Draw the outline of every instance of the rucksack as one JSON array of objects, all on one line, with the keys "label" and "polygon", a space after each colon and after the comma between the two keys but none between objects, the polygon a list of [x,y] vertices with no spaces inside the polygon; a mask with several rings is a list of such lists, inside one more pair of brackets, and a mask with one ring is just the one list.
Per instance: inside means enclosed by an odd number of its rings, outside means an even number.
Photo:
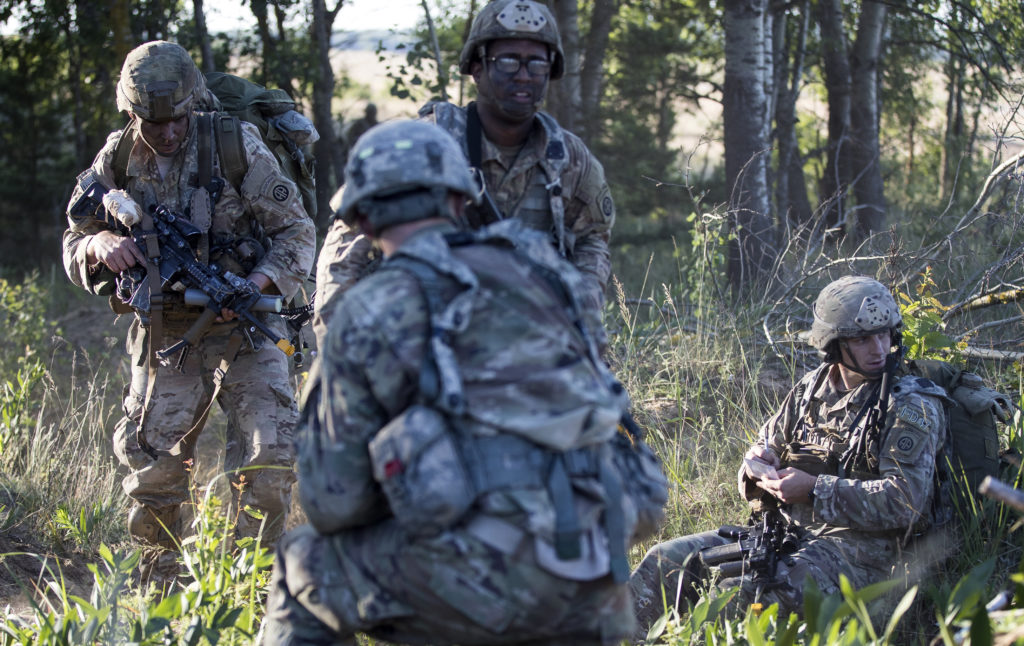
[{"label": "rucksack", "polygon": [[[313,143],[319,140],[319,135],[311,121],[296,111],[296,104],[283,90],[266,88],[235,75],[216,72],[207,75],[207,86],[221,104],[218,113],[198,113],[201,119],[211,119],[212,126],[198,128],[200,152],[213,146],[208,132],[212,131],[224,178],[240,193],[242,182],[247,171],[241,133],[236,120],[248,121],[257,127],[264,142],[275,156],[284,174],[295,183],[300,193],[304,209],[311,218],[317,212],[314,174],[315,162],[311,148]],[[134,141],[134,130],[126,127],[118,141],[111,161],[116,187],[123,188],[126,182],[128,161]],[[200,168],[200,175],[208,177],[211,170]],[[200,166],[208,157],[200,153]]]},{"label": "rucksack", "polygon": [[[257,126],[265,144],[273,152],[286,176],[296,184],[300,192],[305,210],[311,217],[315,217],[317,209],[314,175],[315,161],[312,151],[312,144],[319,140],[319,135],[311,121],[296,111],[296,105],[286,92],[280,89],[269,89],[235,75],[219,72],[213,72],[206,75],[207,87],[221,103],[221,111]],[[226,145],[221,152],[223,168],[232,168],[232,164],[226,163],[224,155],[230,151]],[[236,188],[240,186],[242,177],[227,177]]]},{"label": "rucksack", "polygon": [[950,479],[953,491],[961,501],[977,494],[979,485],[986,476],[997,477],[999,468],[999,439],[996,420],[1005,423],[1011,418],[1014,406],[1009,397],[985,386],[985,382],[979,375],[962,370],[947,362],[939,360],[909,360],[905,363],[910,374],[923,377],[944,388],[956,405],[947,408],[947,415],[951,448],[947,460],[940,460],[939,468],[940,476]]},{"label": "rucksack", "polygon": [[[419,378],[418,401],[376,433],[368,447],[374,473],[399,524],[414,532],[436,533],[461,520],[480,494],[507,488],[544,488],[551,495],[555,526],[552,548],[560,560],[580,559],[581,526],[572,491],[578,486],[605,500],[604,521],[613,576],[620,582],[629,578],[627,551],[634,540],[651,535],[661,523],[668,487],[659,462],[626,415],[627,397],[603,364],[585,325],[573,326],[588,351],[557,369],[565,384],[559,404],[573,404],[556,417],[516,398],[533,390],[538,401],[551,396],[554,373],[525,372],[517,365],[506,375],[466,380],[452,342],[479,307],[478,298],[488,299],[508,286],[500,262],[491,252],[481,248],[461,256],[459,263],[445,270],[420,256],[396,254],[384,264],[414,277],[424,297],[431,327]],[[566,304],[566,318],[549,312],[550,319],[569,325],[579,320],[579,307],[569,282],[548,264],[535,263],[517,246],[514,252],[528,271],[551,290],[542,290]],[[451,249],[474,242],[499,244],[508,242],[485,231],[473,234],[456,232],[445,237]],[[532,245],[554,256],[546,237],[536,233]],[[601,440],[596,440],[624,419],[623,430]],[[495,434],[473,432],[480,424],[503,431]],[[522,298],[536,306],[536,296]]]}]

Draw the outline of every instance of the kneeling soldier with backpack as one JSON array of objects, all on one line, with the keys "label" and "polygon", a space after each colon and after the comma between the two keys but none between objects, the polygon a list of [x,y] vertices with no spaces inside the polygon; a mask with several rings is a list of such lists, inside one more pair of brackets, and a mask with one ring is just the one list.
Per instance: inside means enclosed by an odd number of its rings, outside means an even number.
[{"label": "kneeling soldier with backpack", "polygon": [[378,270],[347,291],[335,307],[326,340],[303,395],[303,419],[298,441],[301,501],[312,524],[289,533],[279,545],[269,600],[265,644],[354,643],[358,631],[389,642],[444,644],[615,644],[634,633],[626,554],[633,542],[657,529],[667,491],[656,459],[640,438],[618,427],[628,408],[628,395],[603,365],[579,303],[584,279],[552,247],[546,236],[510,220],[473,232],[460,229],[465,201],[478,193],[458,143],[437,126],[421,122],[393,122],[372,128],[356,145],[346,167],[346,191],[338,216],[379,240],[386,259]]}]

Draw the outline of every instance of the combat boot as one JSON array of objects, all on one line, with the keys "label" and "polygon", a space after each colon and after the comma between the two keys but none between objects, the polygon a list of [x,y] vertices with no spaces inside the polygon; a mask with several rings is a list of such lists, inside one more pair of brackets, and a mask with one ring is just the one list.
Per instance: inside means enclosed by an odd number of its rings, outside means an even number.
[{"label": "combat boot", "polygon": [[162,548],[166,550],[177,551],[178,547],[177,543],[181,516],[181,505],[173,505],[162,507],[152,507],[136,502],[133,506],[128,517],[128,532],[136,540],[146,545]]}]

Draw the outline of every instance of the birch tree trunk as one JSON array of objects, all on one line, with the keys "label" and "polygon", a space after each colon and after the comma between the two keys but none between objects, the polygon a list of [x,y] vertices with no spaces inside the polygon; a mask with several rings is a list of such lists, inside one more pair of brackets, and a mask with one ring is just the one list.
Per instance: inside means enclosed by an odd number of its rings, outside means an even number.
[{"label": "birch tree trunk", "polygon": [[731,190],[729,213],[736,236],[730,247],[728,274],[734,292],[748,291],[758,285],[764,284],[774,260],[773,229],[771,221],[767,171],[770,154],[770,90],[772,82],[771,14],[768,10],[768,0],[727,0],[723,3],[725,35],[725,73],[723,99],[726,181]]},{"label": "birch tree trunk", "polygon": [[850,121],[852,145],[849,150],[851,171],[854,178],[853,189],[857,204],[856,239],[862,239],[884,227],[887,207],[880,161],[879,127],[880,95],[879,66],[886,19],[887,8],[885,4],[872,0],[863,0],[851,64],[851,85],[856,101],[851,103]]}]

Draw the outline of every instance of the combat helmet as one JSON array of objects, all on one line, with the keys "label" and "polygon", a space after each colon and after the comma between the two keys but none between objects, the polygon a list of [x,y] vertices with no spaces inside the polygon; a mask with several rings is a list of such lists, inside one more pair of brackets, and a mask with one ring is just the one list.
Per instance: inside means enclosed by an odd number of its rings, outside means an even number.
[{"label": "combat helmet", "polygon": [[509,39],[532,40],[546,44],[554,53],[550,75],[551,80],[560,78],[564,73],[565,65],[561,39],[556,22],[548,7],[534,0],[495,0],[483,7],[473,22],[466,42],[460,56],[459,68],[461,73],[469,75],[472,62],[479,59],[479,48],[492,40]]},{"label": "combat helmet", "polygon": [[813,321],[810,333],[810,344],[819,351],[828,354],[834,341],[841,339],[869,336],[888,330],[893,334],[895,342],[898,329],[902,321],[899,309],[889,290],[876,280],[863,276],[846,276],[832,282],[821,291],[813,305]]},{"label": "combat helmet", "polygon": [[375,232],[394,225],[435,216],[448,216],[446,204],[448,190],[460,193],[478,203],[479,198],[477,186],[461,148],[448,133],[436,125],[420,121],[403,120],[383,123],[369,129],[355,144],[345,170],[345,186],[340,205],[335,215],[351,226],[355,224],[358,212],[364,213]]},{"label": "combat helmet", "polygon": [[122,111],[130,111],[142,119],[153,121],[176,119],[189,113],[195,101],[207,94],[204,80],[189,54],[179,45],[166,41],[151,41],[137,47],[127,54],[116,89],[117,108]]}]

